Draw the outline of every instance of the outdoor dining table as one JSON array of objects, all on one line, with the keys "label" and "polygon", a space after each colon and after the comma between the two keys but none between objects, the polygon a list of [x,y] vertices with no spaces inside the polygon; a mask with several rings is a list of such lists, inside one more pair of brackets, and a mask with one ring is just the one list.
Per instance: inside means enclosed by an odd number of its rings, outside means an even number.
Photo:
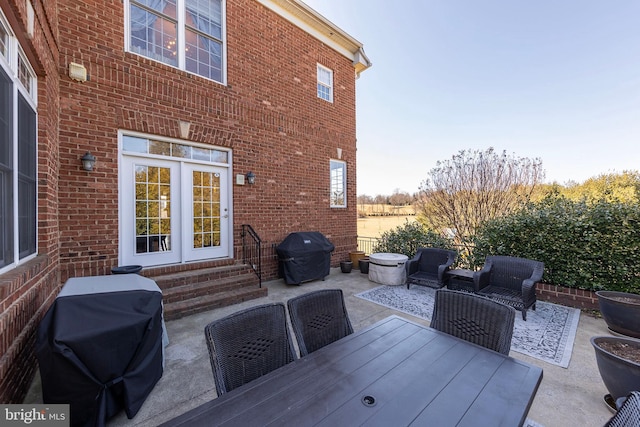
[{"label": "outdoor dining table", "polygon": [[310,425],[331,426],[373,425],[386,426],[479,426],[522,426],[544,374],[540,368],[396,316],[391,316],[210,401],[166,422],[164,426],[254,426],[275,425],[306,426]]},{"label": "outdoor dining table", "polygon": [[163,373],[163,348],[168,342],[163,320],[162,305],[162,292],[154,281],[136,274],[113,275],[72,278],[67,281],[39,325],[36,343],[36,355],[39,363],[44,403],[70,404],[71,426],[88,425],[102,426],[111,417],[124,408],[129,419],[136,414]]}]

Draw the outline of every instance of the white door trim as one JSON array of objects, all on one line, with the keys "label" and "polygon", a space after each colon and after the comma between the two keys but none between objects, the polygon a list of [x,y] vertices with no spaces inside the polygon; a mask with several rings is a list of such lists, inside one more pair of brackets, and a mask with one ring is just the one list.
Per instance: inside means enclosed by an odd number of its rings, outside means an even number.
[{"label": "white door trim", "polygon": [[[120,265],[130,265],[155,266],[168,264],[185,263],[196,260],[226,258],[234,258],[233,211],[232,151],[228,149],[138,133],[119,131],[119,178],[118,191],[119,213],[119,245],[118,252]],[[172,168],[171,189],[171,214],[173,239],[170,249],[161,254],[157,252],[136,255],[135,238],[128,247],[127,242],[135,232],[135,171],[133,165],[137,163]],[[193,232],[187,233],[183,224],[192,211],[191,200],[186,203],[184,197],[188,194],[191,198],[191,191],[185,192],[184,172],[198,169],[198,165],[206,169],[219,171],[221,178],[220,195],[227,211],[221,213],[227,221],[226,230],[221,235],[219,250],[205,254],[203,250],[197,255],[185,251],[185,242],[193,243]],[[136,140],[143,140],[168,142],[172,145],[189,146],[211,151],[213,162],[199,160],[195,157],[187,159],[176,157],[145,153],[143,148],[139,153],[137,144],[134,151],[123,151],[123,140],[126,136]],[[223,153],[222,156],[216,157],[215,153]],[[192,220],[187,221],[192,228]]]}]

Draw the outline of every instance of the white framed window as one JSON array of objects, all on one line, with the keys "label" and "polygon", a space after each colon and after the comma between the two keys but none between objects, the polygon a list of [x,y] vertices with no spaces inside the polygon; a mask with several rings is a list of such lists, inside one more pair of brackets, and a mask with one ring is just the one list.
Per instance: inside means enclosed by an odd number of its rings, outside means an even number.
[{"label": "white framed window", "polygon": [[329,102],[333,102],[333,71],[317,63],[317,97],[323,99]]},{"label": "white framed window", "polygon": [[337,207],[341,208],[346,207],[346,162],[337,160],[330,159],[330,207]]},{"label": "white framed window", "polygon": [[7,28],[4,24],[4,19],[0,23],[0,53],[5,59],[9,57],[9,38],[10,36],[7,30]]},{"label": "white framed window", "polygon": [[126,42],[127,50],[146,57],[224,84],[226,79],[225,50],[225,30],[224,26],[225,6],[224,0],[125,0]]},{"label": "white framed window", "polygon": [[7,270],[33,257],[37,252],[37,147],[36,76],[4,16],[0,10],[0,204],[0,272]]}]

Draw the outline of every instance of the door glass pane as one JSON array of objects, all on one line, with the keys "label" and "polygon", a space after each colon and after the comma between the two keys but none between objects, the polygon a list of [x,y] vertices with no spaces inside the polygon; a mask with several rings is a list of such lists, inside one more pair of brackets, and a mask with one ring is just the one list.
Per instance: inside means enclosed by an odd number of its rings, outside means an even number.
[{"label": "door glass pane", "polygon": [[136,215],[135,222],[136,226],[135,247],[138,254],[171,250],[171,240],[170,181],[171,177],[169,168],[140,165],[135,165],[135,186],[136,192],[135,199]]},{"label": "door glass pane", "polygon": [[193,188],[193,213],[193,249],[202,248],[220,246],[220,173],[194,171],[192,176]]},{"label": "door glass pane", "polygon": [[164,142],[146,138],[136,137],[125,135],[123,138],[123,151],[139,153],[146,153],[170,157],[182,158],[198,160],[209,162],[229,164],[229,152],[205,148],[194,147],[183,144]]}]

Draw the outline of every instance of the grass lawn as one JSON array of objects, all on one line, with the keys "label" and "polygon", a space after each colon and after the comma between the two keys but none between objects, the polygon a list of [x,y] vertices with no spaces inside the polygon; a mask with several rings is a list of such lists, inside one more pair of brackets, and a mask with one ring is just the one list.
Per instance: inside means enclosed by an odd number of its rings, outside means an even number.
[{"label": "grass lawn", "polygon": [[416,216],[370,216],[372,217],[358,218],[357,231],[359,237],[367,237],[376,238],[380,237],[382,233],[396,228],[396,227],[404,225],[406,221],[412,222],[415,221]]}]

